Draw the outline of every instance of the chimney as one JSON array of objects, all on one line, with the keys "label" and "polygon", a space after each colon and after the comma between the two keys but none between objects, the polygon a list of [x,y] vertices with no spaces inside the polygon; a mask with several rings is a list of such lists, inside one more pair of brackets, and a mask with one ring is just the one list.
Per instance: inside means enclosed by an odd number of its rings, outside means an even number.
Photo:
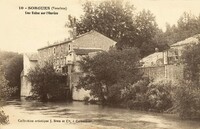
[{"label": "chimney", "polygon": [[71,16],[70,14],[68,17],[69,22],[70,21],[69,25],[70,31],[69,29],[70,39],[72,39],[76,38],[77,33],[76,30],[76,18]]},{"label": "chimney", "polygon": [[73,30],[70,28],[68,32],[69,32],[69,40],[73,39],[74,38],[73,34]]},{"label": "chimney", "polygon": [[76,26],[74,26],[73,29],[73,38],[76,38],[77,33],[76,28]]}]

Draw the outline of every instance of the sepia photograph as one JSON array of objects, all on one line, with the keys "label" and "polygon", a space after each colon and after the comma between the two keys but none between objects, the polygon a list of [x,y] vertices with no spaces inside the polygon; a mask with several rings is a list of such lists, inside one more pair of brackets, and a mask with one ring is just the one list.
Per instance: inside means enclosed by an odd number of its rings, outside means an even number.
[{"label": "sepia photograph", "polygon": [[0,23],[0,129],[114,129],[200,129],[200,5],[200,0],[40,0],[0,0],[0,14],[1,18]]}]

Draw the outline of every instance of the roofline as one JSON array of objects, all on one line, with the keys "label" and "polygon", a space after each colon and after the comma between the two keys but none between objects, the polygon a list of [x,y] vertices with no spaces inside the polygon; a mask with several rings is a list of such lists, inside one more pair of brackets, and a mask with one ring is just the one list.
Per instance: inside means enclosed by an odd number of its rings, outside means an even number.
[{"label": "roofline", "polygon": [[182,42],[188,39],[192,38],[196,38],[196,40],[199,36],[200,38],[200,34],[196,34],[196,35],[186,38],[183,40],[177,42],[170,45],[170,47],[178,46],[182,46],[190,44],[192,42],[187,43],[189,42],[183,44],[179,44],[177,43]]},{"label": "roofline", "polygon": [[[35,62],[39,61],[38,60],[38,53],[22,53],[24,54],[22,55],[27,57],[29,61]],[[33,56],[33,54],[37,55],[37,58],[36,56],[37,59],[34,59],[29,58],[29,55],[27,54],[32,54]],[[24,57],[23,56],[23,58],[24,58]]]},{"label": "roofline", "polygon": [[84,50],[92,50],[90,49],[97,50],[103,50],[100,48],[86,48],[78,47],[73,49],[77,49],[81,50],[79,49]]},{"label": "roofline", "polygon": [[[38,51],[41,50],[52,47],[60,45],[65,44],[72,42],[72,41],[84,36],[90,33],[95,32],[96,32],[110,39],[110,38],[94,30],[92,30],[90,31],[85,33],[77,36],[75,38],[68,41],[62,42],[57,44],[53,44],[45,47],[39,48]],[[114,44],[118,43],[112,39],[110,40],[112,40],[116,43]]]},{"label": "roofline", "polygon": [[84,36],[88,34],[89,33],[93,32],[93,30],[90,31],[85,33],[81,35],[77,36],[73,39],[63,42],[55,44],[50,45],[45,47],[39,48],[38,51],[41,50],[52,47],[60,45],[65,44],[72,42],[72,41]]},{"label": "roofline", "polygon": [[39,59],[32,60],[34,59],[29,59],[29,61],[32,61],[37,62],[38,60]]},{"label": "roofline", "polygon": [[170,47],[171,47],[184,46],[189,44],[191,43],[186,43],[184,44],[171,45]]},{"label": "roofline", "polygon": [[63,43],[54,44],[40,48],[39,47],[38,51],[48,48],[60,45],[65,44],[66,44],[73,41],[74,40],[68,40],[70,41],[61,42]]}]

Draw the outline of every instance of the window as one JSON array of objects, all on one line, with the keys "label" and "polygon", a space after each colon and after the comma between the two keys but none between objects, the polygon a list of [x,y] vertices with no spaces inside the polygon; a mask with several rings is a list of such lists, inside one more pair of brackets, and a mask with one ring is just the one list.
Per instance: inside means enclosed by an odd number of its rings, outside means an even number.
[{"label": "window", "polygon": [[59,57],[57,57],[57,65],[58,67],[60,62],[59,61]]},{"label": "window", "polygon": [[69,52],[71,49],[71,45],[69,43],[68,48],[69,46]]},{"label": "window", "polygon": [[56,52],[56,48],[54,46],[53,50],[53,54],[57,53]]},{"label": "window", "polygon": [[62,68],[62,73],[67,74],[68,72],[68,68],[69,67],[65,66],[63,67]]},{"label": "window", "polygon": [[56,66],[56,60],[55,58],[53,62],[54,66]]},{"label": "window", "polygon": [[63,60],[64,59],[60,58],[60,65],[63,65]]},{"label": "window", "polygon": [[61,54],[63,52],[63,48],[61,44],[60,48]]}]

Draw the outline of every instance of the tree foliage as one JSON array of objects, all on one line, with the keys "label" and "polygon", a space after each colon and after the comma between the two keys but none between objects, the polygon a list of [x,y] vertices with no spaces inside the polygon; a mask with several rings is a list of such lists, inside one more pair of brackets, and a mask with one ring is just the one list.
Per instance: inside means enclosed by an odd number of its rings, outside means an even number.
[{"label": "tree foliage", "polygon": [[16,87],[14,88],[10,88],[8,84],[9,82],[6,80],[5,75],[2,70],[2,67],[0,67],[0,101],[10,98],[10,97],[12,94],[12,93],[16,91]]},{"label": "tree foliage", "polygon": [[2,67],[5,78],[8,82],[8,86],[11,88],[17,89],[16,90],[12,95],[12,97],[19,97],[20,95],[20,86],[21,84],[20,75],[23,69],[23,56],[20,54],[12,52],[8,52],[0,51],[0,65],[2,65]]},{"label": "tree foliage", "polygon": [[185,79],[193,82],[197,84],[198,86],[200,83],[199,84],[200,79],[199,81],[200,64],[200,45],[198,42],[198,44],[190,46],[187,46],[184,51],[182,56],[183,62],[185,66],[185,70],[184,68],[185,74]]},{"label": "tree foliage", "polygon": [[16,55],[12,58],[6,63],[5,64],[4,70],[5,72],[5,77],[8,81],[8,85],[12,88],[16,88],[17,89],[15,93],[11,96],[19,97],[20,95],[20,90],[21,80],[20,75],[23,69],[23,56],[19,54],[17,55]]},{"label": "tree foliage", "polygon": [[200,64],[200,43],[189,46],[187,46],[184,51],[182,57],[184,65],[184,74],[185,80],[181,82],[180,83],[175,92],[175,102],[174,104],[178,112],[180,117],[186,119],[199,119],[200,117],[200,93],[200,84],[199,80]]},{"label": "tree foliage", "polygon": [[200,89],[198,84],[198,86],[194,83],[191,81],[184,81],[180,83],[180,84],[175,91],[174,98],[175,102],[174,103],[174,108],[175,106],[178,114],[179,114],[180,118],[185,119],[199,119],[200,117]]},{"label": "tree foliage", "polygon": [[155,47],[157,47],[157,45],[153,40],[154,37],[158,28],[157,29],[157,24],[154,16],[150,11],[146,11],[144,10],[138,13],[136,11],[133,5],[129,3],[124,3],[123,1],[119,0],[110,0],[108,1],[104,1],[99,4],[95,4],[91,2],[88,1],[83,5],[85,14],[81,17],[81,18],[76,24],[77,30],[77,34],[79,35],[94,29],[95,30],[116,41],[117,41],[117,48],[121,49],[129,47],[136,47],[140,49],[142,54],[140,55],[145,56],[153,52],[154,52]]},{"label": "tree foliage", "polygon": [[123,101],[125,105],[127,105],[130,109],[145,110],[161,112],[165,111],[170,108],[172,107],[172,98],[171,91],[172,93],[171,87],[171,83],[163,80],[154,82],[148,79],[148,78],[144,78],[131,85],[129,85],[125,88],[122,91]]},{"label": "tree foliage", "polygon": [[67,77],[56,72],[55,71],[52,63],[47,63],[42,67],[38,65],[33,69],[30,70],[28,74],[28,79],[31,83],[32,87],[31,92],[32,92],[34,97],[36,97],[40,100],[42,101],[46,101],[51,100],[49,101],[58,100],[62,100],[66,99],[66,91],[65,93],[66,87],[66,81]]},{"label": "tree foliage", "polygon": [[86,75],[80,79],[79,84],[76,88],[84,88],[85,90],[89,90],[91,91],[91,95],[97,98],[103,102],[112,103],[112,104],[117,103],[119,103],[120,99],[121,91],[126,85],[131,84],[137,81],[141,76],[140,72],[136,69],[139,65],[138,60],[139,62],[139,51],[135,48],[131,49],[126,49],[121,51],[115,50],[111,50],[108,52],[102,52],[98,54],[92,58],[88,57],[85,58],[80,62],[82,70],[86,73]]},{"label": "tree foliage", "polygon": [[196,16],[190,13],[186,12],[184,12],[180,17],[178,21],[177,20],[177,25],[174,25],[166,24],[166,31],[162,34],[163,36],[163,41],[167,42],[170,45],[177,42],[185,39],[200,33],[200,15],[198,16]]},{"label": "tree foliage", "polygon": [[5,79],[4,74],[2,70],[2,67],[0,67],[0,125],[3,124],[7,124],[9,122],[8,117],[9,116],[6,116],[4,112],[1,108],[2,104],[1,106],[2,101],[8,99],[14,91],[13,87],[12,90],[8,85],[8,81]]}]

